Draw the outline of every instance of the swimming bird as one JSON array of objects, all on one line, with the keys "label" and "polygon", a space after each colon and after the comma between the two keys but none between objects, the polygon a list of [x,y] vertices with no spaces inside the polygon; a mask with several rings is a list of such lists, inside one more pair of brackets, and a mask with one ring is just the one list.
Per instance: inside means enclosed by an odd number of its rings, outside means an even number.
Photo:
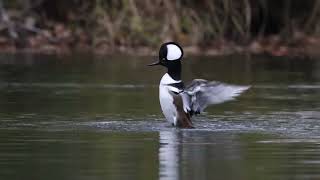
[{"label": "swimming bird", "polygon": [[181,79],[181,62],[184,54],[181,46],[175,42],[168,42],[161,45],[159,52],[158,61],[148,65],[151,66],[160,65],[167,68],[167,73],[164,74],[160,81],[159,90],[159,98],[162,111],[168,122],[177,127],[184,128],[193,128],[193,124],[191,120],[192,116],[201,113],[208,105],[217,104],[232,100],[246,90],[250,88],[250,86],[245,86],[233,85],[215,81],[209,81],[202,79],[195,79],[189,84],[186,87]]}]

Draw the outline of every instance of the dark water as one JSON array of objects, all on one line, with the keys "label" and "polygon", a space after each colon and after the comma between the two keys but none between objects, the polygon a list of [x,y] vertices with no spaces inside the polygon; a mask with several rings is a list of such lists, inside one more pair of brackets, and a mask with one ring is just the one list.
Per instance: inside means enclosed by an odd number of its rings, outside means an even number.
[{"label": "dark water", "polygon": [[183,63],[184,80],[188,81],[194,78],[201,78],[254,86],[249,91],[235,101],[211,107],[205,113],[194,120],[196,128],[191,130],[181,130],[170,127],[161,114],[158,99],[158,82],[164,71],[161,67],[151,68],[144,66],[155,58],[148,57],[133,57],[115,56],[101,57],[86,55],[63,56],[23,55],[1,55],[0,60],[0,180],[71,179],[84,180],[107,179],[234,179],[240,180],[257,179],[320,179],[320,60],[304,59],[238,56],[220,57],[187,57]]}]

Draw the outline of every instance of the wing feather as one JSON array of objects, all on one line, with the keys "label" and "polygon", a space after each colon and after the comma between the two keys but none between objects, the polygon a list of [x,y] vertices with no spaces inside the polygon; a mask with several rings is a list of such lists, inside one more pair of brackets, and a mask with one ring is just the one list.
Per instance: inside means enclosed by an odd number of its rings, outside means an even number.
[{"label": "wing feather", "polygon": [[250,86],[244,86],[234,85],[223,83],[216,81],[209,81],[201,79],[195,79],[186,87],[183,93],[183,98],[184,102],[186,105],[185,110],[191,111],[192,112],[199,113],[203,111],[208,105],[217,104],[232,100],[246,90],[250,88]]}]

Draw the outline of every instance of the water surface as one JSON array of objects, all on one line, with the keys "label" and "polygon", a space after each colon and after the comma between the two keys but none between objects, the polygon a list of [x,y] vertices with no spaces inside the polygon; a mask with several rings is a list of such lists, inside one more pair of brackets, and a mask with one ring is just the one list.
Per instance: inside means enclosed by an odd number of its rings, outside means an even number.
[{"label": "water surface", "polygon": [[315,59],[277,58],[262,56],[192,57],[186,57],[183,63],[183,77],[186,83],[194,78],[201,78],[243,85],[252,85],[251,89],[235,101],[211,107],[194,120],[195,130],[182,130],[171,127],[162,116],[158,100],[158,83],[165,70],[160,67],[151,68],[146,66],[155,57],[101,56],[86,55],[59,56],[29,55],[0,55],[0,179],[91,179],[244,179],[320,179],[320,61]]}]

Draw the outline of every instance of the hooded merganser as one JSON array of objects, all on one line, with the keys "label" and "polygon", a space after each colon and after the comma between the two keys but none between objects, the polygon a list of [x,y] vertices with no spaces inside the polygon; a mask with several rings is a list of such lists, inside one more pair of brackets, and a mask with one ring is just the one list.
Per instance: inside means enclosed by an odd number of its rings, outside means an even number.
[{"label": "hooded merganser", "polygon": [[185,87],[181,78],[181,60],[183,56],[183,50],[180,45],[174,42],[168,42],[161,45],[159,52],[159,61],[148,65],[150,66],[161,65],[167,68],[167,72],[161,79],[159,87],[159,98],[162,111],[166,119],[174,126],[185,128],[194,128],[191,119],[192,116],[201,112],[209,105],[214,104],[218,104],[227,101],[232,100],[246,90],[250,88],[250,86],[244,86],[232,85],[214,81],[209,81],[201,79],[195,79],[190,84]]}]

